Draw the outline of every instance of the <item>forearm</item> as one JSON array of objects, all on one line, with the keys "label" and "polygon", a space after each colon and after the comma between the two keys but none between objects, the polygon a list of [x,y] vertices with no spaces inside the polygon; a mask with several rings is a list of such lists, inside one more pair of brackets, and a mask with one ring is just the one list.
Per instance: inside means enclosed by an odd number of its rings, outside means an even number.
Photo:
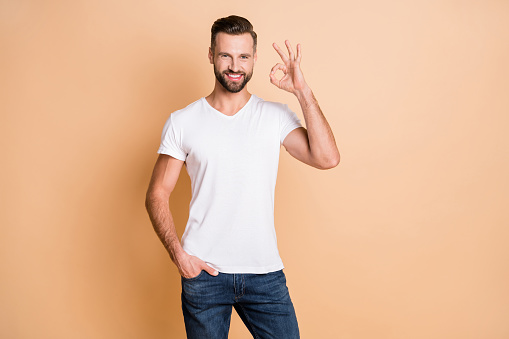
[{"label": "forearm", "polygon": [[178,237],[172,216],[170,211],[167,197],[159,194],[148,192],[146,199],[146,208],[155,231],[161,241],[171,257],[172,261],[176,263],[176,258],[183,250]]},{"label": "forearm", "polygon": [[319,163],[324,164],[324,166],[336,166],[339,162],[340,156],[332,130],[321,110],[317,101],[310,88],[306,86],[306,88],[300,91],[297,91],[295,94],[299,102],[304,116],[309,142],[310,152],[313,158]]}]

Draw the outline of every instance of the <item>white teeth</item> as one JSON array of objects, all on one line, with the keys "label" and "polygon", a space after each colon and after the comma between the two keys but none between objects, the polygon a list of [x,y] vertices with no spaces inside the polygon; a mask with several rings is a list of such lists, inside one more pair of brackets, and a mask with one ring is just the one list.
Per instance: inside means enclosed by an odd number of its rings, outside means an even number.
[{"label": "white teeth", "polygon": [[229,76],[233,78],[237,78],[241,76],[242,75],[238,75],[228,74]]}]

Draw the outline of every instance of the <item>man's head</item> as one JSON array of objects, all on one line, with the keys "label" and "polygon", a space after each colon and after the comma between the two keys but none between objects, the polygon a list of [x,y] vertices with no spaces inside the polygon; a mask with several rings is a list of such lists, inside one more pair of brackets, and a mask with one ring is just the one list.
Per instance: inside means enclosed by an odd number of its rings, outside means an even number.
[{"label": "man's head", "polygon": [[231,16],[219,19],[214,22],[211,31],[211,46],[209,49],[209,60],[214,66],[214,72],[217,80],[226,90],[232,93],[238,93],[243,89],[252,76],[255,61],[257,57],[256,52],[257,36],[251,24],[247,19],[237,16]]},{"label": "man's head", "polygon": [[257,53],[256,52],[257,42],[257,34],[254,32],[252,24],[246,19],[239,16],[232,15],[216,20],[212,26],[211,31],[211,48],[213,53],[215,53],[216,41],[216,37],[218,33],[222,32],[231,35],[239,35],[249,33],[253,40],[253,54]]}]

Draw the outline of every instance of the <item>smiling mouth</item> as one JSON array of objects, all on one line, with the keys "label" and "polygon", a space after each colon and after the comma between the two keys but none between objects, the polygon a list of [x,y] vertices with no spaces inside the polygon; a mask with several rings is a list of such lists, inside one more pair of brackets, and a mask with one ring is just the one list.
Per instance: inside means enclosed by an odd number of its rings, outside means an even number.
[{"label": "smiling mouth", "polygon": [[232,80],[233,81],[239,81],[243,76],[243,74],[239,74],[225,73],[228,79]]}]

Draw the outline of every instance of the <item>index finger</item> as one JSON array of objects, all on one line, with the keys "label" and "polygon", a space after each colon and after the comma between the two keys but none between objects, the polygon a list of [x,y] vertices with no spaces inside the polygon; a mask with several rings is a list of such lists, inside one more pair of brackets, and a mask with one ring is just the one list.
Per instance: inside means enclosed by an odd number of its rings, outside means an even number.
[{"label": "index finger", "polygon": [[279,46],[275,43],[273,43],[273,46],[274,48],[280,56],[285,63],[286,63],[290,60],[289,59],[284,53]]}]

